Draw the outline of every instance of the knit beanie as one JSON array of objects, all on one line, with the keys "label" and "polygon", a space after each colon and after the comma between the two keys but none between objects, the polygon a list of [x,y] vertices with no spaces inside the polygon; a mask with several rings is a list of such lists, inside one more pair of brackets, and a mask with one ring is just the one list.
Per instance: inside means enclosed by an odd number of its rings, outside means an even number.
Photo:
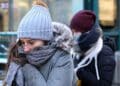
[{"label": "knit beanie", "polygon": [[92,11],[88,10],[83,10],[78,12],[77,12],[73,17],[70,24],[71,29],[73,29],[78,32],[85,32],[89,31],[94,24],[96,19],[96,17],[94,13]]},{"label": "knit beanie", "polygon": [[33,5],[33,6],[23,18],[20,23],[18,27],[17,35],[18,39],[22,38],[26,38],[37,39],[49,41],[50,40],[53,38],[53,30],[51,17],[48,9],[45,7],[41,5]]}]

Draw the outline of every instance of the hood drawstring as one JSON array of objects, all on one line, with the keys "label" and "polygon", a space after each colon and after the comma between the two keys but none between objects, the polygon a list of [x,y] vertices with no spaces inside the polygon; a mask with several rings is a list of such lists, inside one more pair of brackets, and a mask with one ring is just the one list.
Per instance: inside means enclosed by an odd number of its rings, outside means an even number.
[{"label": "hood drawstring", "polygon": [[85,57],[84,58],[78,65],[75,69],[75,72],[80,68],[84,67],[90,64],[94,57],[95,61],[95,66],[97,78],[99,81],[100,79],[97,63],[97,57],[103,46],[103,41],[101,37],[100,37],[94,46],[89,49],[85,54]]}]

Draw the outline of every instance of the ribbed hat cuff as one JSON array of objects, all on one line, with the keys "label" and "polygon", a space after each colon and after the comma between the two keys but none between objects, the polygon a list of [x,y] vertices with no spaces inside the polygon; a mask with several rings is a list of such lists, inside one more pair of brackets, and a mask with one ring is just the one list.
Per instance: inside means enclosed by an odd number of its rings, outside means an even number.
[{"label": "ribbed hat cuff", "polygon": [[32,30],[32,32],[28,31],[30,32],[26,31],[28,32],[20,31],[19,30],[17,37],[18,39],[23,38],[29,38],[34,39],[47,40],[48,41],[52,39],[53,37],[53,33],[50,31],[40,31],[42,32],[37,31],[33,32]]}]

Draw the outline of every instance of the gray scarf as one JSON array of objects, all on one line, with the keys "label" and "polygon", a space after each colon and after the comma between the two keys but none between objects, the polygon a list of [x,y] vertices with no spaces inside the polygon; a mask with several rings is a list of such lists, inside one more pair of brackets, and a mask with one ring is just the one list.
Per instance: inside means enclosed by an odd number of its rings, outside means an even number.
[{"label": "gray scarf", "polygon": [[26,57],[29,63],[36,66],[39,66],[43,64],[50,59],[55,52],[55,48],[51,48],[50,46],[43,46],[45,47],[40,47],[35,49],[28,54],[27,53],[27,57]]},{"label": "gray scarf", "polygon": [[[43,47],[37,48],[32,51],[28,54],[27,53],[26,58],[30,64],[37,66],[39,66],[43,64],[49,60],[54,54],[56,50],[57,49],[50,46],[45,46]],[[15,86],[24,86],[25,82],[24,84],[24,78],[22,70],[22,66],[21,65],[16,63],[17,62],[11,62],[10,66],[9,67],[7,75],[5,79],[5,81],[7,85],[8,86],[12,86],[13,82],[14,80],[16,84]]]}]

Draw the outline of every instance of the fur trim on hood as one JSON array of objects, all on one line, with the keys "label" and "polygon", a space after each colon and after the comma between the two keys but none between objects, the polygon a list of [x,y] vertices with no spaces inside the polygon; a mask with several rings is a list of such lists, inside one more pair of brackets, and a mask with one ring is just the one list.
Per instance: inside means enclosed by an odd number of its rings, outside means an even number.
[{"label": "fur trim on hood", "polygon": [[66,51],[70,52],[71,46],[72,46],[72,42],[73,38],[71,29],[66,25],[58,22],[52,22],[53,26],[54,36],[55,37],[54,40],[58,47],[59,47]]}]

